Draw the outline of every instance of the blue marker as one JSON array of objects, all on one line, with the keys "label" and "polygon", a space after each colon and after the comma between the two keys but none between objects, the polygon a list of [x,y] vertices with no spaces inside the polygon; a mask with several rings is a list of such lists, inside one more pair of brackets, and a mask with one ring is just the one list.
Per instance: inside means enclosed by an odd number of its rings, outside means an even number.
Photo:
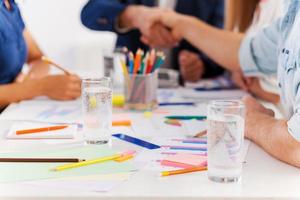
[{"label": "blue marker", "polygon": [[149,149],[158,149],[161,147],[157,145],[140,139],[133,137],[123,134],[113,134],[112,136],[125,141],[136,145],[139,146]]}]

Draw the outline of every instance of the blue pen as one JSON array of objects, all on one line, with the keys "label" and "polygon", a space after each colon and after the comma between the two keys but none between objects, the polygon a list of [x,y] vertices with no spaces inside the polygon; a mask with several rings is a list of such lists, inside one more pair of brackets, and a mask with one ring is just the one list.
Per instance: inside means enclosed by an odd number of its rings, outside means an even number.
[{"label": "blue pen", "polygon": [[168,103],[159,103],[159,106],[195,106],[195,103],[191,102],[172,102]]}]

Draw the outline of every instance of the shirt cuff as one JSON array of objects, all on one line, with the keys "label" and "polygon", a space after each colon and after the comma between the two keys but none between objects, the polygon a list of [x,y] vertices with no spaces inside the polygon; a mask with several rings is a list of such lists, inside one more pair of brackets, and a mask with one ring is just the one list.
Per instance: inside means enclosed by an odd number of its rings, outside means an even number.
[{"label": "shirt cuff", "polygon": [[300,141],[300,125],[299,127],[300,121],[300,113],[295,113],[290,119],[287,124],[288,126],[288,131],[294,139],[296,139],[299,143]]},{"label": "shirt cuff", "polygon": [[258,68],[257,67],[255,60],[253,56],[252,44],[253,38],[249,33],[243,40],[241,44],[241,46],[239,50],[239,59],[241,68],[245,76],[256,76],[256,77],[261,75]]}]

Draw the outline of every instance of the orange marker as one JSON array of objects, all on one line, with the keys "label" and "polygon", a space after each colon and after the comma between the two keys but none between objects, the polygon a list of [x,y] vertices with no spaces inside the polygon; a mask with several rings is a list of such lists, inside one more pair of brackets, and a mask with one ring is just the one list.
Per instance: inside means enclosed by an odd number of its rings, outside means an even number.
[{"label": "orange marker", "polygon": [[128,121],[114,121],[112,122],[112,126],[131,126],[132,125],[131,121],[127,120]]},{"label": "orange marker", "polygon": [[51,65],[52,65],[57,68],[64,72],[66,75],[71,75],[72,73],[64,68],[60,65],[56,63],[50,59],[44,56],[40,59],[43,61]]},{"label": "orange marker", "polygon": [[67,128],[69,126],[63,125],[65,126],[57,126],[47,127],[32,129],[20,130],[16,131],[16,133],[17,135],[30,134],[44,132],[59,130]]}]

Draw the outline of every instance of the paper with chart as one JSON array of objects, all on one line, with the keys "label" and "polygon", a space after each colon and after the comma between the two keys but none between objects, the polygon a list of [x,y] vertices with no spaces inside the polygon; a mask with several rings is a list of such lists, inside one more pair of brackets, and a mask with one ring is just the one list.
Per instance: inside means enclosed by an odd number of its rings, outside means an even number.
[{"label": "paper with chart", "polygon": [[35,129],[37,128],[50,127],[55,125],[47,123],[29,122],[18,122],[13,124],[11,128],[6,137],[8,139],[73,139],[75,134],[77,133],[77,125],[69,125],[65,128],[61,130],[50,131],[40,132],[29,134],[24,134],[18,135],[17,136],[16,131],[21,130]]},{"label": "paper with chart", "polygon": [[11,108],[9,112],[5,112],[0,116],[0,120],[6,120],[27,121],[39,122],[58,123],[81,123],[81,101],[76,101],[62,102],[47,100],[33,100],[31,101],[24,101],[18,104]]}]

